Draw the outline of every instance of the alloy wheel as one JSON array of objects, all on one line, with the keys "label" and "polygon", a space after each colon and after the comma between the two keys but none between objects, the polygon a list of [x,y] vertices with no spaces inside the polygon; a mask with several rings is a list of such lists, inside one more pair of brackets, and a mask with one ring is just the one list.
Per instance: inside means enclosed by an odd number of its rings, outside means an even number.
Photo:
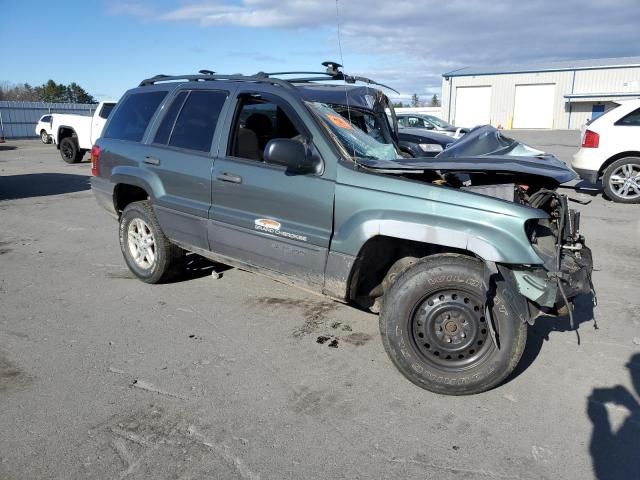
[{"label": "alloy wheel", "polygon": [[157,259],[155,239],[151,230],[147,224],[141,218],[135,218],[129,225],[127,235],[127,244],[132,258],[139,267],[146,270],[151,269],[154,265]]}]

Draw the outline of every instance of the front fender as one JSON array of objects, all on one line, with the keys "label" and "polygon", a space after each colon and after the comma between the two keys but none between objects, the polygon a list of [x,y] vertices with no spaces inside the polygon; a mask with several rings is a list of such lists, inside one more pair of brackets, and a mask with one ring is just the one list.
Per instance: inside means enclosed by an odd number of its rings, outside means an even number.
[{"label": "front fender", "polygon": [[543,263],[529,244],[524,232],[523,223],[514,222],[514,228],[522,231],[521,236],[497,226],[450,219],[444,222],[441,217],[420,215],[411,220],[396,220],[383,217],[391,215],[395,216],[404,212],[381,212],[372,211],[359,214],[337,229],[332,244],[332,250],[354,256],[368,240],[376,236],[383,236],[437,245],[470,251],[484,260],[500,263],[535,265]]},{"label": "front fender", "polygon": [[334,235],[330,250],[349,255],[356,256],[366,241],[378,235],[466,250],[485,260],[504,264],[538,265],[544,263],[532,247],[526,235],[524,225],[527,220],[546,216],[545,212],[509,202],[455,189],[388,176],[341,170],[343,177],[350,183],[337,183],[336,188]]}]

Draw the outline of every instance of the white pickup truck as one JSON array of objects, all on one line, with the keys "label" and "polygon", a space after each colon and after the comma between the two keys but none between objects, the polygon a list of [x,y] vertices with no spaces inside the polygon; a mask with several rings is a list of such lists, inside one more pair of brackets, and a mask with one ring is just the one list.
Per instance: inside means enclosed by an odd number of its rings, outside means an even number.
[{"label": "white pickup truck", "polygon": [[51,127],[51,132],[53,140],[60,152],[62,159],[68,163],[75,163],[80,162],[85,153],[90,150],[95,142],[100,136],[109,115],[116,103],[115,101],[102,101],[98,105],[92,117],[72,114],[58,114],[54,115]]}]

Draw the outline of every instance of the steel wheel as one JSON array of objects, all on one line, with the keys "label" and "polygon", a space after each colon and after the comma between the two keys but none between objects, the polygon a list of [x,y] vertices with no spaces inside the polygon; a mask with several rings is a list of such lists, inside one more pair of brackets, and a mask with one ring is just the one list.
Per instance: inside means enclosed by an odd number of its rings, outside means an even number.
[{"label": "steel wheel", "polygon": [[491,349],[492,344],[489,336],[487,323],[484,314],[484,303],[476,294],[457,289],[445,289],[431,293],[420,302],[413,311],[411,322],[411,339],[415,348],[423,357],[425,361],[443,369],[450,369],[458,371],[476,363]]},{"label": "steel wheel", "polygon": [[[513,283],[500,275],[495,275],[491,283],[495,287],[491,299],[491,319],[485,318],[486,292],[483,286],[485,272],[482,261],[458,254],[436,254],[421,259],[401,272],[385,292],[379,322],[384,347],[393,363],[404,376],[419,387],[438,393],[453,395],[462,395],[478,393],[494,387],[504,380],[515,368],[524,350],[527,330],[525,319],[528,313],[526,301],[520,296]],[[495,329],[501,345],[497,348],[490,331],[490,319]]]},{"label": "steel wheel", "polygon": [[140,218],[135,218],[129,225],[127,235],[127,244],[132,258],[139,267],[146,270],[152,269],[156,260],[156,243],[152,232],[148,225]]},{"label": "steel wheel", "polygon": [[626,200],[630,200],[640,198],[640,164],[626,163],[615,168],[609,176],[608,180],[609,188],[614,195]]}]

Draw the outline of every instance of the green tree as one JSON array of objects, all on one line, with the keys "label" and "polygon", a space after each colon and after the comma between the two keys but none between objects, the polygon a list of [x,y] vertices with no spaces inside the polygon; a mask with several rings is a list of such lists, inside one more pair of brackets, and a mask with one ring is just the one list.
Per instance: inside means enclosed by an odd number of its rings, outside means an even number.
[{"label": "green tree", "polygon": [[433,107],[437,107],[441,106],[440,100],[438,98],[437,94],[433,94],[431,101],[431,105],[429,105]]},{"label": "green tree", "polygon": [[66,95],[67,97],[67,101],[71,103],[97,103],[97,100],[93,96],[88,93],[80,86],[74,82],[71,82],[67,87]]},{"label": "green tree", "polygon": [[73,82],[68,85],[63,84],[59,84],[52,80],[49,80],[40,86],[34,87],[27,83],[18,85],[5,82],[0,82],[0,100],[31,101],[36,101],[60,103],[97,103],[97,100],[79,85]]},{"label": "green tree", "polygon": [[414,107],[419,107],[421,103],[420,101],[420,97],[415,93],[414,93],[411,98],[411,106]]},{"label": "green tree", "polygon": [[41,101],[55,103],[63,103],[67,101],[67,87],[63,84],[58,84],[54,81],[50,79],[46,83],[39,87],[36,87],[36,91],[37,91],[40,97]]}]

